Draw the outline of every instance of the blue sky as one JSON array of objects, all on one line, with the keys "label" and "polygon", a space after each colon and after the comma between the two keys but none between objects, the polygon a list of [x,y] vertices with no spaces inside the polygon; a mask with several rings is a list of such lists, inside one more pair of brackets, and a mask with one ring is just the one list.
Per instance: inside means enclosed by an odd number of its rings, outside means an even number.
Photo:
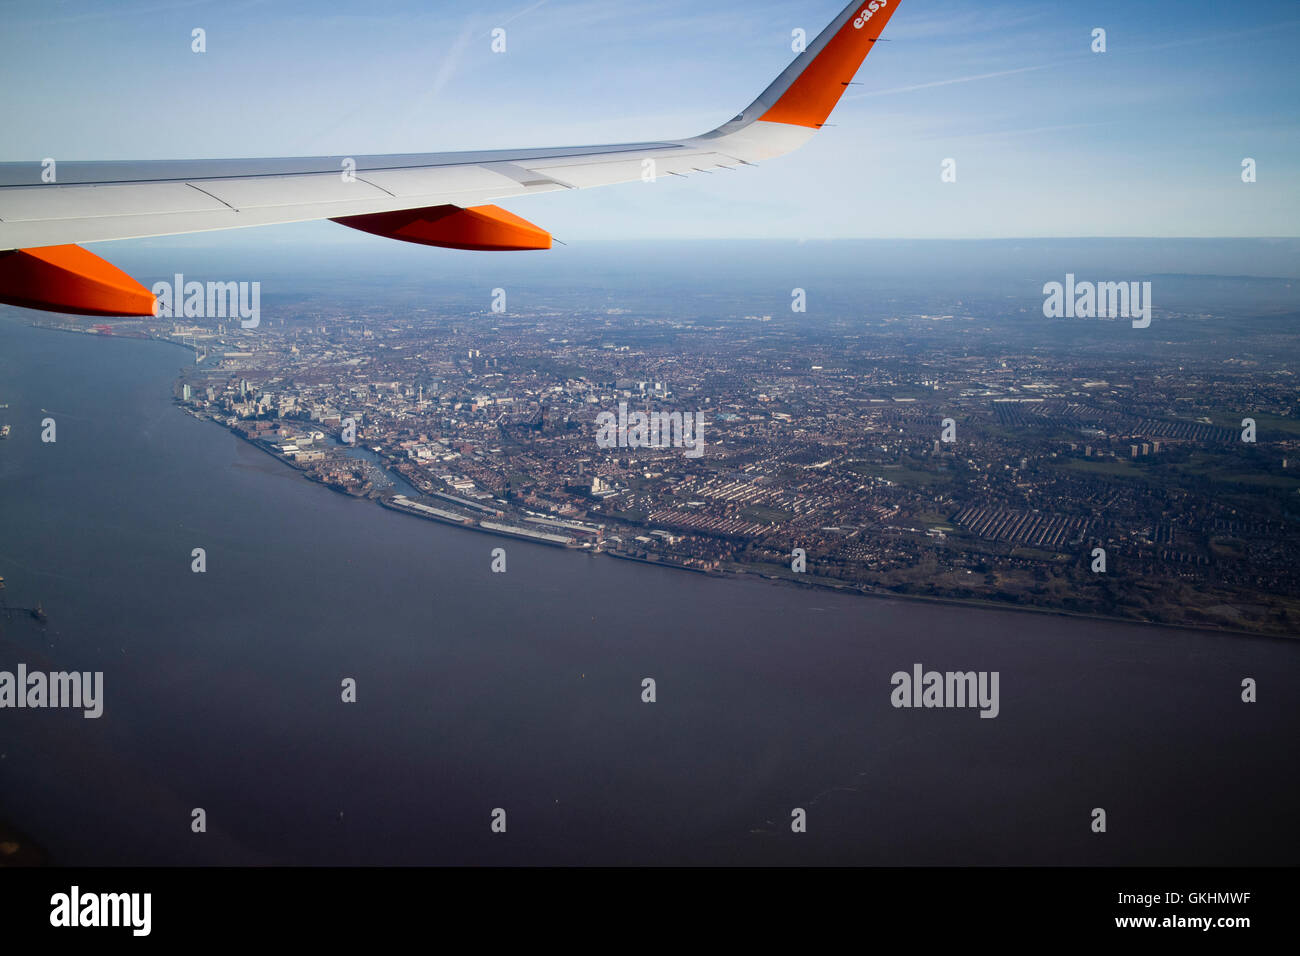
[{"label": "blue sky", "polygon": [[[1300,41],[1300,7],[1294,0],[1098,2],[903,0],[827,130],[794,154],[742,172],[539,196],[504,204],[564,239],[1134,236],[1295,236],[1300,218],[1300,76],[1293,53]],[[49,1],[0,3],[0,74],[7,94],[0,161],[323,155],[581,144],[678,137],[704,132],[737,113],[789,62],[794,27],[814,36],[841,8],[837,0],[624,3],[608,0],[299,3],[136,0],[111,4]],[[331,223],[238,231],[238,241],[367,242]],[[1258,161],[1258,182],[1240,182],[1243,156]],[[507,29],[507,53],[490,52],[490,31]],[[207,30],[207,53],[190,52],[190,30]],[[1094,27],[1107,30],[1107,53],[1089,51]],[[956,159],[957,183],[940,182],[940,163]]]}]

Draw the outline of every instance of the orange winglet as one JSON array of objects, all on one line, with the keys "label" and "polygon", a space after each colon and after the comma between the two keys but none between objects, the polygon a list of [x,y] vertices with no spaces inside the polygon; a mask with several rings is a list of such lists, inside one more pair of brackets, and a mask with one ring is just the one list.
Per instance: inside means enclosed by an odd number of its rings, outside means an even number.
[{"label": "orange winglet", "polygon": [[824,124],[901,0],[864,0],[860,10],[848,19],[782,95],[759,119],[764,121],[819,128]]},{"label": "orange winglet", "polygon": [[500,251],[551,249],[552,239],[548,232],[493,204],[464,208],[453,205],[440,205],[400,211],[336,218],[331,221],[377,235],[422,244],[469,250]]},{"label": "orange winglet", "polygon": [[96,316],[149,316],[155,313],[155,295],[137,281],[105,260],[76,245],[60,245],[36,248],[0,251],[0,302],[41,310]]}]

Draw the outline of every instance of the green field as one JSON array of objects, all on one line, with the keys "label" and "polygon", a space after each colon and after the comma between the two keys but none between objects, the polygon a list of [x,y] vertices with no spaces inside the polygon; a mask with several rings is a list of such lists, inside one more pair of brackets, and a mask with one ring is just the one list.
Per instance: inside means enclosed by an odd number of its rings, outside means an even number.
[{"label": "green field", "polygon": [[1294,474],[1289,471],[1283,472],[1280,467],[1280,459],[1259,463],[1266,466],[1256,470],[1242,470],[1243,463],[1240,456],[1227,452],[1221,453],[1195,452],[1184,461],[1170,466],[1174,473],[1218,483],[1242,484],[1262,488],[1275,488],[1288,491],[1300,488],[1300,466]]},{"label": "green field", "polygon": [[1258,441],[1266,442],[1271,438],[1291,438],[1300,436],[1300,420],[1287,416],[1280,416],[1263,413],[1245,413],[1236,410],[1212,413],[1208,416],[1214,425],[1240,431],[1243,418],[1250,417],[1256,421],[1256,436]]},{"label": "green field", "polygon": [[1082,459],[1067,459],[1063,467],[1086,474],[1105,475],[1116,477],[1143,477],[1142,470],[1132,462],[1120,459],[1095,460],[1084,458]]},{"label": "green field", "polygon": [[756,504],[743,507],[740,512],[741,517],[752,522],[764,523],[771,522],[783,523],[794,517],[791,513],[783,510]]},{"label": "green field", "polygon": [[928,471],[897,464],[884,464],[856,463],[848,466],[848,470],[860,475],[881,478],[908,487],[927,487],[937,484],[950,484],[953,479],[951,472]]}]

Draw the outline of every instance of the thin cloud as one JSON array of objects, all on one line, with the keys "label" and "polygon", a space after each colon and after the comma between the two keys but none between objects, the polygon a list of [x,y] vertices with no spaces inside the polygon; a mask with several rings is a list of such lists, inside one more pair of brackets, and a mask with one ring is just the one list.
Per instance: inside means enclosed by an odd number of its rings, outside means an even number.
[{"label": "thin cloud", "polygon": [[[947,79],[932,82],[872,91],[846,96],[844,100],[855,100],[878,96],[910,92],[951,85],[978,81],[1031,72],[1039,71],[1097,55],[1089,52],[1061,59],[1055,64],[1044,64]],[[1106,55],[1141,54],[1168,49],[1219,41],[1292,27],[1300,23],[1300,19],[1292,19],[1271,24],[1234,31],[1172,41],[1144,47],[1128,48],[1118,47]]]},{"label": "thin cloud", "polygon": [[987,130],[969,133],[947,134],[918,137],[918,139],[929,140],[941,139],[948,140],[979,138],[991,138],[1042,133],[1113,125],[1111,121],[1103,122],[1075,123],[1016,128],[997,130]]},{"label": "thin cloud", "polygon": [[1231,32],[1211,34],[1206,36],[1172,41],[1151,46],[1136,48],[1129,50],[1121,49],[1117,52],[1144,53],[1173,48],[1216,41],[1264,32],[1270,32],[1300,24],[1300,19],[1292,19],[1275,23]]},{"label": "thin cloud", "polygon": [[913,85],[866,92],[845,97],[845,99],[860,99],[877,96],[907,92],[976,81],[1046,69],[1056,64],[1045,64],[948,79]]},{"label": "thin cloud", "polygon": [[548,0],[537,0],[539,1],[511,16],[501,23],[500,26],[504,26],[545,4]]},{"label": "thin cloud", "polygon": [[428,90],[425,95],[424,100],[436,98],[441,92],[457,69],[475,35],[473,29],[466,26],[457,37],[447,55],[441,60]]}]

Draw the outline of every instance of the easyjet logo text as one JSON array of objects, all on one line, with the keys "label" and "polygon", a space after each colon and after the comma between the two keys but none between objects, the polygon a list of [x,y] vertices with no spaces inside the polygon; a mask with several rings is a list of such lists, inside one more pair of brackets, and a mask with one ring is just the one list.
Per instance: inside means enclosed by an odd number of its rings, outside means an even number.
[{"label": "easyjet logo text", "polygon": [[887,0],[872,0],[859,14],[853,22],[855,29],[861,29],[874,14],[874,13],[883,8],[887,5]]}]

